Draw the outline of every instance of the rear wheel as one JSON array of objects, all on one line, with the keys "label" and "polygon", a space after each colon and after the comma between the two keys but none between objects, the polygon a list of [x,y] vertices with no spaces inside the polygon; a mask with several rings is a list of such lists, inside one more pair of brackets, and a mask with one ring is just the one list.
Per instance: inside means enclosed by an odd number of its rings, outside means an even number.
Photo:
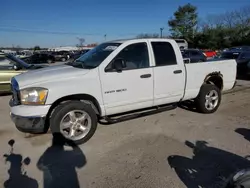
[{"label": "rear wheel", "polygon": [[65,58],[60,59],[64,62],[65,60],[66,62],[66,58]]},{"label": "rear wheel", "polygon": [[221,100],[221,92],[219,88],[214,85],[210,84],[205,84],[201,87],[200,92],[195,101],[196,101],[196,105],[198,110],[202,113],[211,113],[215,112],[218,108],[220,104]]},{"label": "rear wheel", "polygon": [[49,64],[51,64],[53,61],[50,59],[48,59],[47,62]]},{"label": "rear wheel", "polygon": [[72,142],[72,141],[76,144],[81,144],[87,142],[94,134],[96,130],[97,126],[97,117],[95,112],[91,106],[85,103],[78,101],[71,101],[62,104],[57,107],[54,111],[51,118],[50,122],[51,128],[53,135],[60,133],[64,138],[64,139]]}]

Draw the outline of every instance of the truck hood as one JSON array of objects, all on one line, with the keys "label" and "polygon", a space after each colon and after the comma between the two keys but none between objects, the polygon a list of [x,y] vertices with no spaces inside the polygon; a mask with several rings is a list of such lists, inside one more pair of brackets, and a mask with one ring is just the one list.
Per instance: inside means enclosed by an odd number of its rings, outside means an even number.
[{"label": "truck hood", "polygon": [[20,89],[21,89],[24,87],[38,83],[53,82],[53,80],[57,80],[55,81],[66,79],[77,77],[79,75],[83,75],[88,73],[89,71],[89,69],[85,69],[77,68],[72,66],[66,65],[58,65],[56,66],[52,66],[40,69],[34,70],[29,71],[15,76],[15,78],[19,85]]}]

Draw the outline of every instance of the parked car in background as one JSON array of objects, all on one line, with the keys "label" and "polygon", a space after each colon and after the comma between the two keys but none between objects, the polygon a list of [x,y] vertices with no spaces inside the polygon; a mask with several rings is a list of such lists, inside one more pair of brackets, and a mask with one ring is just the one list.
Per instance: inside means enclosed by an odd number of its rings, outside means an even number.
[{"label": "parked car in background", "polygon": [[250,51],[226,51],[221,54],[220,58],[225,59],[235,59],[237,64],[237,74],[240,75],[248,75],[250,72]]},{"label": "parked car in background", "polygon": [[24,58],[29,57],[33,54],[29,51],[20,51],[22,52],[17,52],[16,55],[17,58]]},{"label": "parked car in background", "polygon": [[37,69],[45,67],[44,65],[34,65],[28,64],[22,60],[12,55],[1,55],[0,68],[0,92],[10,92],[10,85],[11,79],[12,77],[29,70]]},{"label": "parked car in background", "polygon": [[70,52],[66,51],[59,51],[57,52],[53,52],[50,54],[54,57],[55,61],[63,61],[63,62],[68,60],[70,57]]},{"label": "parked car in background", "polygon": [[52,55],[44,53],[36,53],[29,57],[23,58],[22,59],[29,64],[46,64],[46,63],[50,64],[55,62],[55,57]]},{"label": "parked car in background", "polygon": [[195,49],[188,49],[184,50],[181,50],[183,58],[188,58],[190,59],[190,63],[204,62],[208,59],[207,58],[203,53],[201,50]]},{"label": "parked car in background", "polygon": [[210,59],[216,57],[217,55],[216,51],[210,50],[204,50],[202,51],[203,53],[207,58],[208,59]]}]

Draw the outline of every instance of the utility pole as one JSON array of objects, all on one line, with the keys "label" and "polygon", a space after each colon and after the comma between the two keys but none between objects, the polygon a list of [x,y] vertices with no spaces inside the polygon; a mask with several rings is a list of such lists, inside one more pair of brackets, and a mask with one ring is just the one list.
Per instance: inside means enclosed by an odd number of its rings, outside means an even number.
[{"label": "utility pole", "polygon": [[106,40],[107,35],[105,33],[104,38],[105,42]]},{"label": "utility pole", "polygon": [[160,28],[160,36],[162,39],[162,33],[164,29],[165,28]]}]

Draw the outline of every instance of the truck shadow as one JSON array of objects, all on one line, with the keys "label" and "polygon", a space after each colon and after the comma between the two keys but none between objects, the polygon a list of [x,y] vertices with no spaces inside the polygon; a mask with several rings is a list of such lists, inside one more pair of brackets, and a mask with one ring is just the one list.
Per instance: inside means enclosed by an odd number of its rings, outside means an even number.
[{"label": "truck shadow", "polygon": [[[53,135],[52,145],[44,152],[40,158],[37,163],[37,168],[43,172],[43,180],[44,188],[69,187],[80,188],[76,168],[82,168],[86,163],[86,158],[81,149],[76,145],[72,142],[67,142],[63,139],[62,135],[58,133]],[[66,145],[72,148],[65,150],[65,145]]]},{"label": "truck shadow", "polygon": [[235,132],[243,136],[244,136],[244,138],[250,142],[250,130],[245,128],[239,128],[235,130]]},{"label": "truck shadow", "polygon": [[245,169],[250,167],[250,161],[245,158],[229,152],[216,148],[207,146],[207,142],[203,141],[198,141],[194,144],[188,141],[185,142],[187,146],[193,149],[193,157],[189,158],[184,156],[173,155],[168,157],[168,162],[171,168],[175,170],[176,173],[184,184],[188,187],[225,187],[231,175],[240,170]]},{"label": "truck shadow", "polygon": [[16,188],[21,186],[27,188],[38,188],[38,184],[36,180],[29,177],[28,178],[27,172],[23,168],[31,163],[31,159],[28,157],[27,156],[24,160],[22,155],[14,153],[14,146],[15,140],[11,140],[7,143],[9,144],[11,148],[9,152],[9,153],[4,154],[5,161],[6,163],[8,162],[10,163],[10,167],[8,171],[9,177],[9,179],[5,181],[3,187],[6,188]]}]

